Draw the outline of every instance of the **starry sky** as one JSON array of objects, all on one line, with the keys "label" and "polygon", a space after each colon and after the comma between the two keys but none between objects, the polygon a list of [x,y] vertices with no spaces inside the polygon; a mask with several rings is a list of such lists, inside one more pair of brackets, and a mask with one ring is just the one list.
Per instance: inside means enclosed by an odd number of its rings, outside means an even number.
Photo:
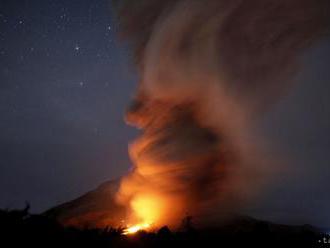
[{"label": "starry sky", "polygon": [[[111,5],[108,0],[0,0],[0,203],[0,208],[10,208],[23,207],[26,200],[30,202],[33,211],[38,212],[76,197],[105,181],[116,178],[124,173],[130,166],[127,150],[128,142],[137,135],[137,131],[123,123],[123,115],[136,87],[137,76],[131,61],[129,48],[117,38],[118,25],[112,13]],[[259,127],[267,138],[273,142],[282,153],[289,154],[291,163],[288,169],[289,173],[284,173],[256,206],[252,207],[250,212],[261,217],[278,221],[304,222],[330,227],[330,97],[330,74],[329,70],[330,58],[330,39],[325,39],[306,52],[296,79],[296,87],[269,113],[265,116]]]},{"label": "starry sky", "polygon": [[81,1],[51,0],[0,0],[0,110],[1,114],[0,131],[0,207],[22,207],[26,199],[30,202],[33,210],[38,211],[57,203],[65,201],[93,188],[103,181],[117,177],[130,167],[127,152],[127,144],[134,136],[135,130],[126,126],[123,120],[124,112],[134,89],[135,76],[128,58],[128,51],[116,38],[116,25],[111,14],[111,4],[105,0],[100,1],[86,0]]}]

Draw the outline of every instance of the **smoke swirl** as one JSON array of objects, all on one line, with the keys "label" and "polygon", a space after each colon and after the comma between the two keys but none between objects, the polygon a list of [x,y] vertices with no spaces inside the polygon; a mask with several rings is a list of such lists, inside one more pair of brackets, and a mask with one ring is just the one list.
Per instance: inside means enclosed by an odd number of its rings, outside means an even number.
[{"label": "smoke swirl", "polygon": [[139,87],[136,96],[127,113],[126,119],[129,123],[142,129],[142,136],[130,146],[130,153],[134,166],[133,170],[124,178],[117,196],[119,202],[132,207],[132,219],[145,219],[148,214],[150,219],[158,224],[171,224],[176,222],[186,214],[197,216],[206,216],[211,213],[219,213],[225,215],[241,205],[251,198],[263,184],[276,165],[276,161],[268,161],[257,137],[251,138],[251,125],[266,111],[290,88],[290,82],[299,63],[299,59],[303,51],[328,32],[329,1],[325,0],[146,0],[135,1],[116,1],[122,36],[132,45],[140,77]]}]

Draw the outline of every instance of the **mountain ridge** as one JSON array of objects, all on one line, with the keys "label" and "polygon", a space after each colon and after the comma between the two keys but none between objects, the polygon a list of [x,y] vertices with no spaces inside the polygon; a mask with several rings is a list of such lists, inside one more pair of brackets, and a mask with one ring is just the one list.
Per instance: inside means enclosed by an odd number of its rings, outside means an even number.
[{"label": "mountain ridge", "polygon": [[[57,221],[66,226],[72,226],[80,228],[100,228],[124,226],[124,221],[127,211],[125,207],[118,205],[115,201],[114,197],[120,185],[120,179],[117,179],[104,182],[94,189],[77,198],[59,205],[51,208],[42,214],[57,220]],[[224,223],[217,225],[214,224],[204,229],[215,229],[224,233],[250,232],[252,233],[261,229],[268,233],[279,233],[285,235],[295,235],[299,233],[309,233],[315,235],[322,233],[322,229],[307,224],[303,225],[292,225],[280,224],[254,218],[249,216],[241,215],[237,215]]]}]

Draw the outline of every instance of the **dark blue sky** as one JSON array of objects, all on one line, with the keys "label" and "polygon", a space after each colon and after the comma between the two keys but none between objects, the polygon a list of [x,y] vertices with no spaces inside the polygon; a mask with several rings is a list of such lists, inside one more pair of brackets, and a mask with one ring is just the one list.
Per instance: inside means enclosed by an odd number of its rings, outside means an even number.
[{"label": "dark blue sky", "polygon": [[[124,111],[134,91],[136,76],[129,55],[129,50],[115,37],[118,27],[111,12],[111,6],[108,0],[71,0],[0,0],[0,203],[0,207],[22,207],[26,199],[30,202],[34,211],[41,211],[56,204],[69,200],[95,187],[103,181],[116,178],[127,170],[130,164],[127,152],[127,144],[137,133],[133,128],[126,126],[123,120]],[[255,208],[258,215],[280,221],[285,220],[330,226],[330,110],[329,87],[330,39],[321,42],[306,54],[296,80],[298,85],[287,97],[282,100],[272,113],[268,113],[261,128],[278,149],[290,155],[290,173],[284,173],[271,188]]]},{"label": "dark blue sky", "polygon": [[95,187],[101,182],[118,176],[128,169],[129,163],[127,152],[127,144],[134,134],[134,129],[126,126],[123,120],[125,108],[128,103],[134,87],[134,74],[125,47],[119,44],[115,37],[116,27],[113,21],[109,2],[87,0],[66,1],[36,0],[32,1],[0,0],[0,110],[1,114],[0,131],[0,207],[15,207],[24,205],[24,200],[30,200],[33,210],[41,210],[54,204],[67,200]]}]

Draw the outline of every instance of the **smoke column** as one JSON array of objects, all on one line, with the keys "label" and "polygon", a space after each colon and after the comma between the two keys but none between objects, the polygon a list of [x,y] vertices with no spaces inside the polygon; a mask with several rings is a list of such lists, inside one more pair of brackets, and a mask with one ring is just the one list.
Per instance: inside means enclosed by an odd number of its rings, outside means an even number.
[{"label": "smoke column", "polygon": [[132,170],[122,181],[117,197],[118,201],[131,209],[130,221],[148,221],[160,224],[177,224],[184,215],[201,216],[226,216],[252,199],[276,169],[279,163],[264,156],[265,152],[255,135],[251,139],[251,127],[290,87],[290,82],[298,65],[302,52],[318,39],[328,32],[329,0],[145,0],[135,1],[123,0],[115,2],[123,36],[133,48],[140,78],[136,96],[127,113],[127,122],[141,129],[142,135],[130,147],[130,153],[134,166]]}]

